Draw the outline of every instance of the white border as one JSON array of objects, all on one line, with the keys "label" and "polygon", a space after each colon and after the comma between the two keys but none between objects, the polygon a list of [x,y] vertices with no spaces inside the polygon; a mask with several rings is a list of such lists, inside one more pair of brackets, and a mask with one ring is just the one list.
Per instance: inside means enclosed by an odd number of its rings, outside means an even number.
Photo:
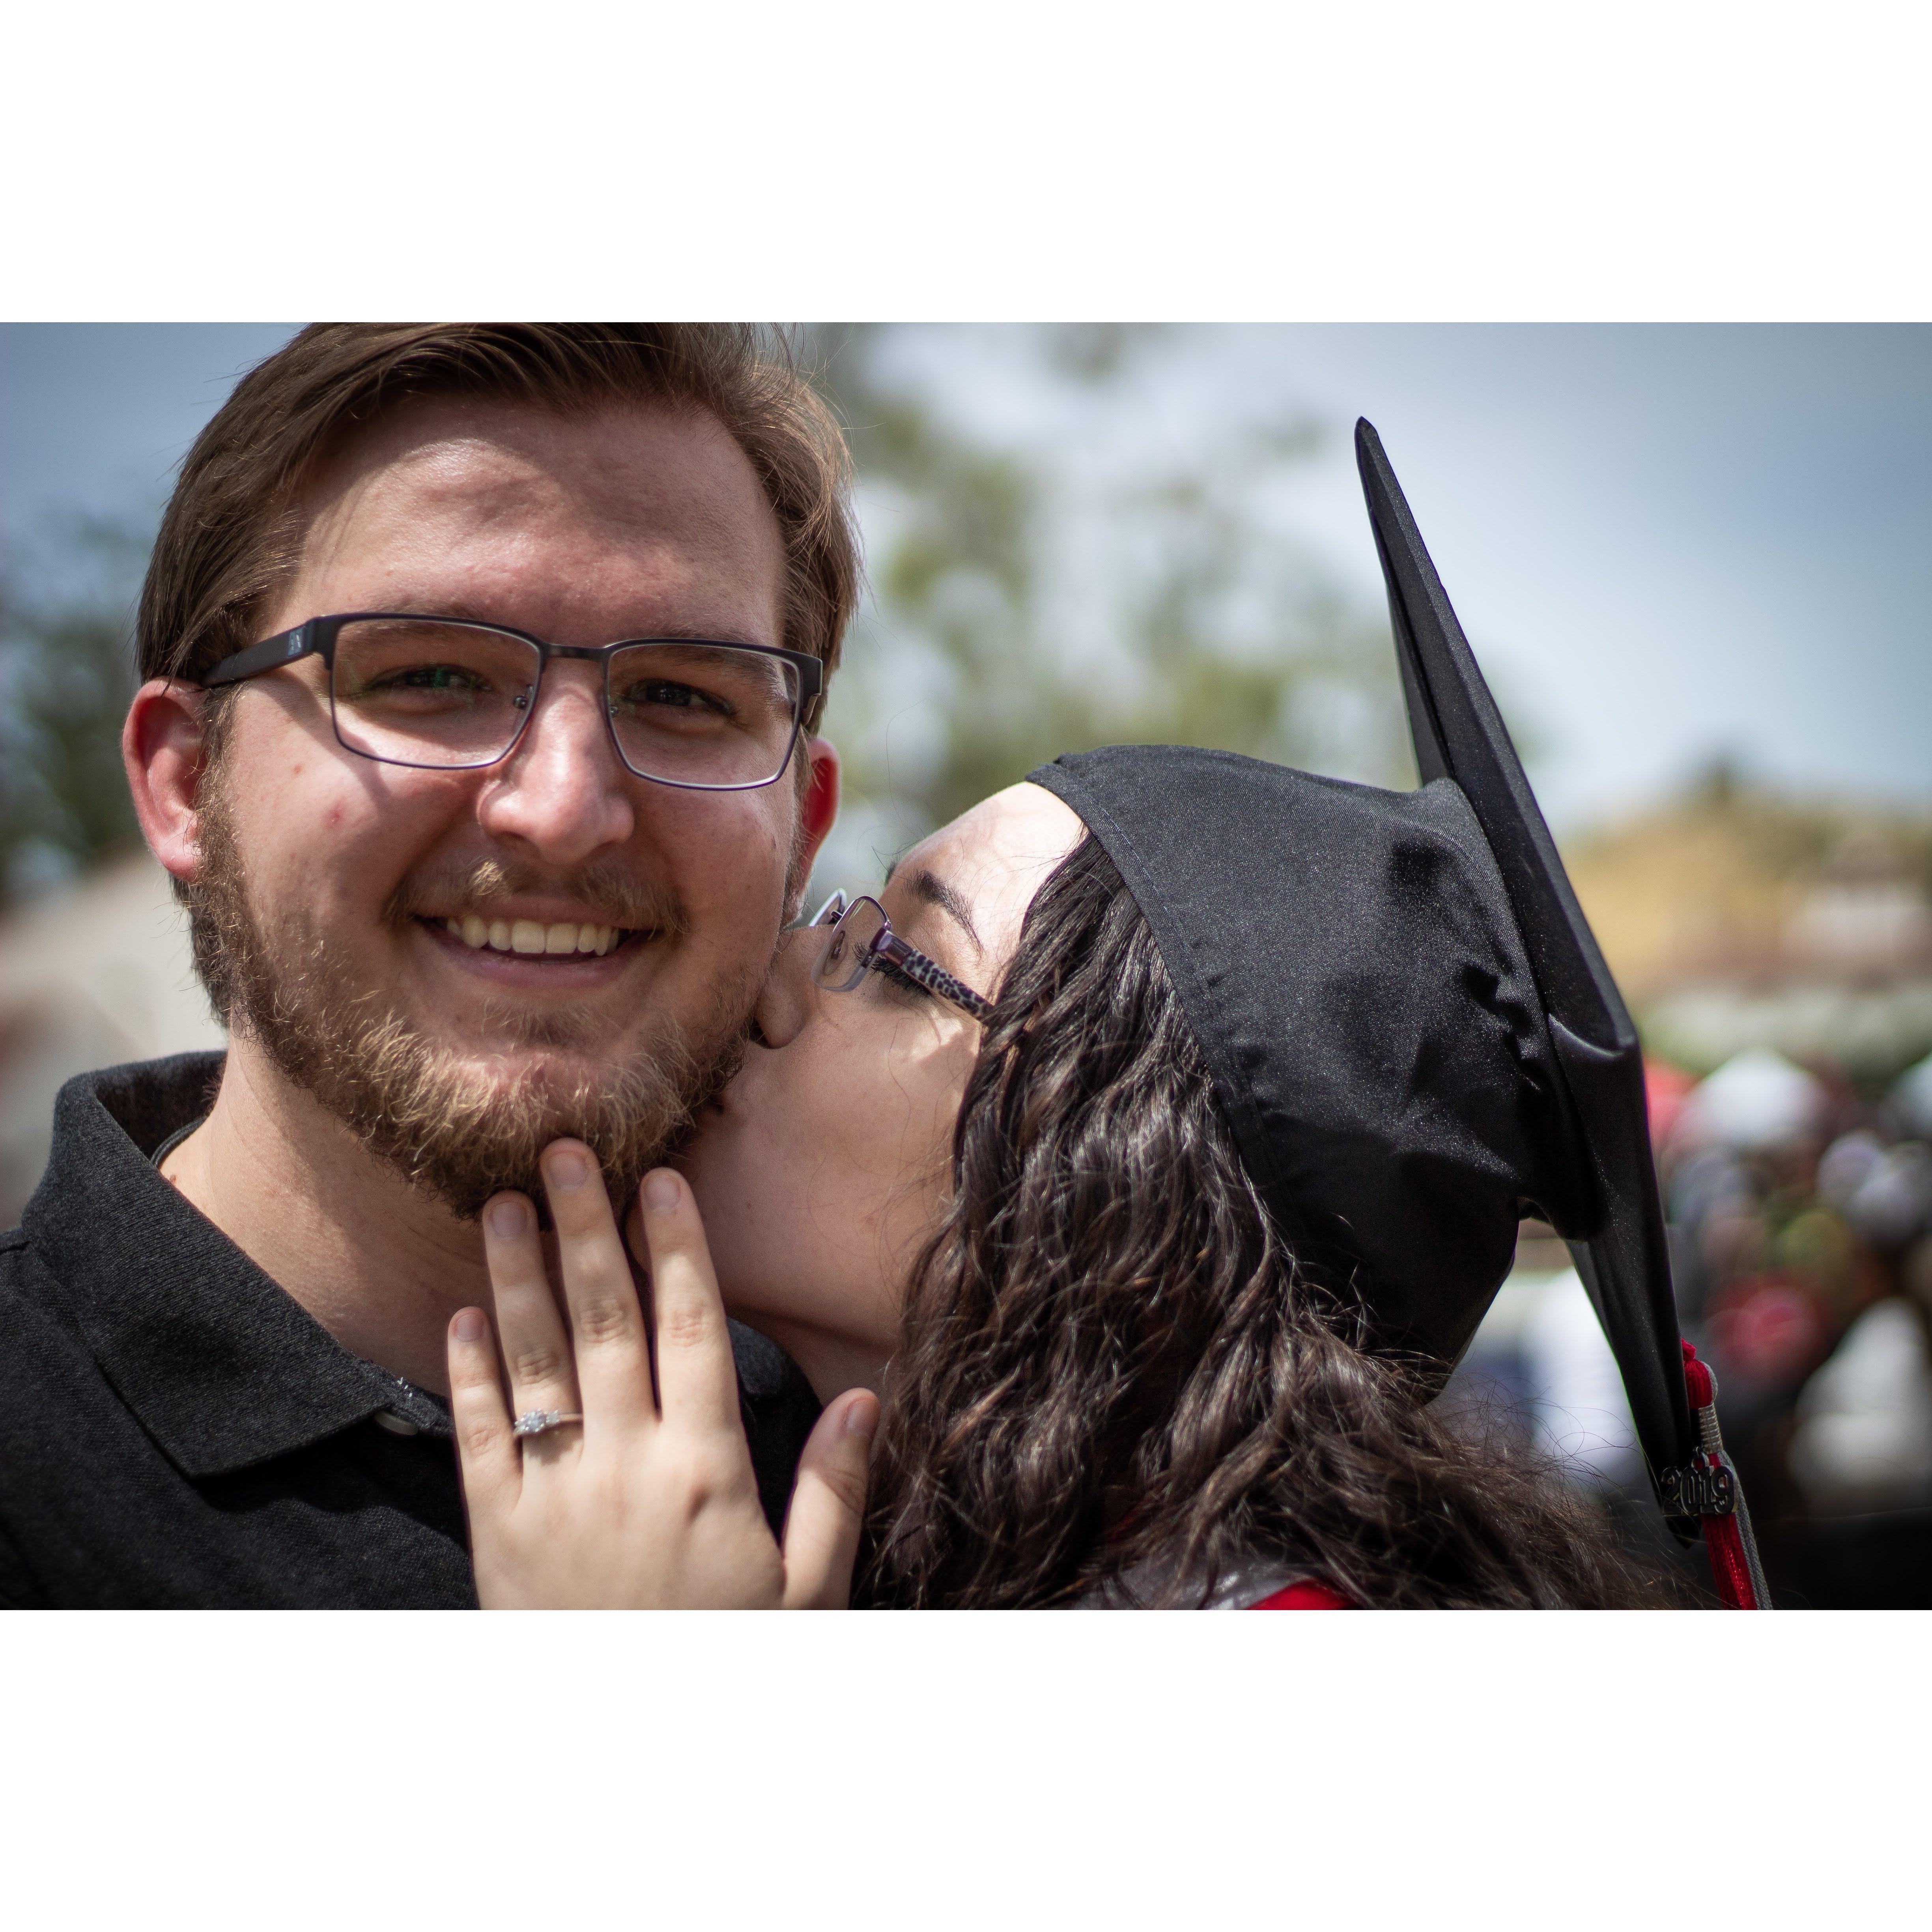
[{"label": "white border", "polygon": [[988,0],[970,9],[746,0],[729,10],[346,0],[320,10],[192,1],[112,16],[42,8],[10,25],[9,110],[0,140],[10,200],[7,314],[18,319],[193,319],[465,312],[976,319],[1919,319],[1932,310],[1923,228],[1923,76],[1932,68],[1932,16],[1880,0],[1842,0],[1828,15],[1781,0],[1628,0],[1617,6],[1386,0],[1374,7]]},{"label": "white border", "polygon": [[525,1616],[307,1615],[16,1617],[0,1636],[10,1709],[4,1782],[10,1909],[20,1924],[314,1926],[458,1922],[475,1912],[494,1926],[890,1924],[928,1929],[1231,1923],[1615,1928],[1682,1920],[1718,1926],[1892,1924],[1919,1888],[1920,1758],[1931,1714],[1918,1616]]}]

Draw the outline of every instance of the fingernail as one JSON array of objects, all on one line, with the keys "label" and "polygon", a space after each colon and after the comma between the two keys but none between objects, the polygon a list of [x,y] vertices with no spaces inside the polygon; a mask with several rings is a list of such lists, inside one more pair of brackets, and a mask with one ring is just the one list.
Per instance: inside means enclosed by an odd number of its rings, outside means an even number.
[{"label": "fingernail", "polygon": [[876,1398],[868,1394],[854,1399],[849,1404],[844,1419],[844,1427],[847,1432],[869,1439],[875,1432],[879,1417],[879,1406]]},{"label": "fingernail", "polygon": [[494,1202],[488,1209],[490,1230],[500,1239],[514,1238],[524,1233],[527,1225],[526,1205],[520,1198],[506,1197]]},{"label": "fingernail", "polygon": [[667,1170],[658,1169],[648,1174],[643,1183],[642,1195],[644,1204],[652,1210],[662,1213],[674,1210],[679,1204],[679,1186],[676,1177]]},{"label": "fingernail", "polygon": [[550,1185],[569,1191],[582,1186],[590,1178],[590,1167],[580,1150],[574,1147],[554,1148],[546,1157],[546,1178]]},{"label": "fingernail", "polygon": [[454,1318],[452,1330],[456,1340],[466,1344],[482,1342],[487,1333],[487,1322],[481,1310],[475,1308],[467,1308],[459,1311]]}]

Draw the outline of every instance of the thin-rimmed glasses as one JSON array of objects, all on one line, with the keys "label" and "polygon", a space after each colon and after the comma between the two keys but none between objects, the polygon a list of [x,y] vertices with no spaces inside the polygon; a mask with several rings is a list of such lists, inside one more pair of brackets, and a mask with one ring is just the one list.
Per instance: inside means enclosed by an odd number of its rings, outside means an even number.
[{"label": "thin-rimmed glasses", "polygon": [[983,1023],[992,1016],[993,1004],[894,932],[887,915],[877,899],[863,896],[848,902],[844,892],[836,892],[809,922],[814,928],[830,926],[822,951],[812,971],[814,983],[828,992],[854,989],[868,971],[899,974],[931,993],[956,1005]]},{"label": "thin-rimmed glasses", "polygon": [[314,618],[220,662],[200,680],[208,688],[236,683],[314,655],[326,664],[334,733],[345,749],[377,761],[419,769],[464,770],[493,765],[513,751],[534,713],[544,673],[553,658],[583,658],[602,663],[605,718],[620,760],[634,776],[664,784],[706,790],[751,790],[773,783],[789,764],[807,705],[824,688],[824,665],[816,657],[777,647],[704,640],[634,638],[596,647],[556,645],[509,628],[451,616],[358,611]]}]

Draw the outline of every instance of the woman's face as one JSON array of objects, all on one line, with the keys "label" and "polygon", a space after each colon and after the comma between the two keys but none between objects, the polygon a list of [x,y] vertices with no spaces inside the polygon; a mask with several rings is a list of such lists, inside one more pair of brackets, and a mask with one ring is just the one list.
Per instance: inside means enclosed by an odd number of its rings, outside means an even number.
[{"label": "woman's face", "polygon": [[[683,1166],[700,1206],[728,1308],[788,1351],[823,1399],[860,1383],[874,1387],[897,1342],[902,1292],[916,1251],[935,1226],[949,1192],[952,1133],[981,1030],[965,1012],[920,989],[869,970],[850,992],[822,992],[810,978],[827,934],[811,928],[788,934],[755,1015],[757,1032],[739,1075],[704,1116]],[[986,997],[996,994],[1034,892],[1083,836],[1077,814],[1043,788],[1022,783],[983,802],[904,855],[878,895],[896,932]]]}]

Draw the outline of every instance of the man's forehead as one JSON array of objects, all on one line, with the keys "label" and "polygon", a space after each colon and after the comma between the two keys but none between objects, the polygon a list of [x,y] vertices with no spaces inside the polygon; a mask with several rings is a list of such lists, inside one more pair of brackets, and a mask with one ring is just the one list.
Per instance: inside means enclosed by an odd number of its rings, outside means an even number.
[{"label": "man's forehead", "polygon": [[428,398],[405,404],[343,443],[319,470],[306,494],[318,513],[348,503],[406,495],[424,505],[488,515],[564,508],[623,530],[642,517],[701,530],[723,524],[768,524],[775,546],[780,544],[776,518],[749,460],[716,418],[695,408],[623,403],[566,415],[533,404],[463,398]]},{"label": "man's forehead", "polygon": [[620,595],[627,575],[640,572],[664,592],[721,592],[760,633],[780,623],[785,560],[778,520],[748,460],[717,420],[696,410],[627,405],[567,416],[531,405],[434,398],[405,405],[338,451],[305,493],[309,516],[298,580],[352,574],[368,585],[357,594],[402,598],[410,608],[460,590],[470,608],[554,566],[575,574],[584,595],[596,600],[602,574]]}]

